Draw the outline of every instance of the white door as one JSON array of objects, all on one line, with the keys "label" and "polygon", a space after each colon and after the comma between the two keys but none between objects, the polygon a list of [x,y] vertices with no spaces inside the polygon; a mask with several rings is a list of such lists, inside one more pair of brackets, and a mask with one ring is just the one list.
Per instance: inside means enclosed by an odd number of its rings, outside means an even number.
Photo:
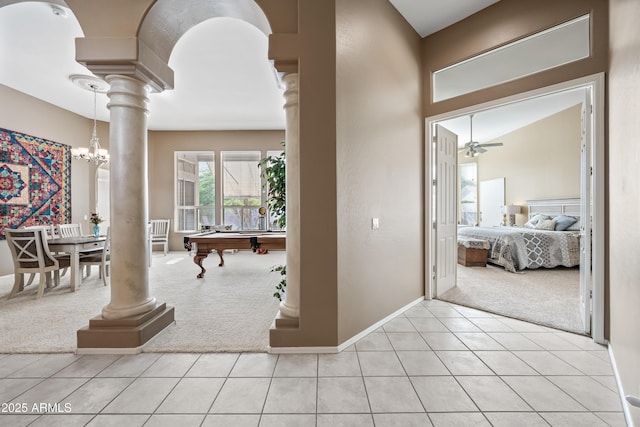
[{"label": "white door", "polygon": [[592,116],[591,89],[585,89],[585,99],[582,105],[582,129],[581,152],[581,210],[580,215],[581,219],[580,258],[580,310],[583,323],[584,331],[587,335],[591,333],[591,302],[592,280],[591,257],[591,225],[592,211],[591,182],[592,178],[591,169],[591,138]]},{"label": "white door", "polygon": [[479,190],[480,222],[480,226],[487,227],[499,226],[499,225],[503,224],[503,213],[502,209],[505,204],[505,178],[497,178],[497,179],[482,181],[481,180]]},{"label": "white door", "polygon": [[435,154],[436,165],[435,202],[435,249],[436,257],[434,277],[435,281],[436,296],[439,296],[456,285],[457,247],[457,135],[437,124],[435,130],[436,143]]}]

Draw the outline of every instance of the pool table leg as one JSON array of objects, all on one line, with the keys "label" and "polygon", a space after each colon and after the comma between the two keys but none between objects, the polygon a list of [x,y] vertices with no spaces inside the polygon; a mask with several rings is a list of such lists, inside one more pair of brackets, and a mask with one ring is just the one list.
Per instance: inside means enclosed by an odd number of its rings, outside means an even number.
[{"label": "pool table leg", "polygon": [[203,266],[202,264],[203,260],[209,255],[207,253],[203,254],[201,253],[197,253],[194,257],[194,263],[200,267],[201,268],[201,272],[197,275],[197,278],[203,278],[206,272],[206,270]]},{"label": "pool table leg", "polygon": [[216,250],[216,251],[220,259],[219,267],[220,267],[224,266],[223,251],[222,249],[221,249]]}]

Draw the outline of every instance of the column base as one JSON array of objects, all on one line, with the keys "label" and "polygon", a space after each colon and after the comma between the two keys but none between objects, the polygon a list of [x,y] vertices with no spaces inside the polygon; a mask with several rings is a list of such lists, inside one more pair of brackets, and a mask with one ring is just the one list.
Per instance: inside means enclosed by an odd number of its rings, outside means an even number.
[{"label": "column base", "polygon": [[163,303],[150,312],[121,319],[105,319],[100,315],[90,320],[89,325],[77,331],[77,349],[133,349],[141,346],[174,322],[174,307],[168,307]]},{"label": "column base", "polygon": [[286,316],[279,311],[275,319],[273,324],[276,329],[283,328],[299,328],[299,318],[295,318]]}]

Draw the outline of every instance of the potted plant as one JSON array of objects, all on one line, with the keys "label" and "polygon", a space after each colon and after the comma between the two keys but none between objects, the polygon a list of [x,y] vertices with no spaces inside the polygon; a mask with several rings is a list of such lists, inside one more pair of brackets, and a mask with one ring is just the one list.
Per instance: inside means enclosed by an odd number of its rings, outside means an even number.
[{"label": "potted plant", "polygon": [[[286,225],[286,169],[285,150],[279,156],[268,156],[260,160],[258,165],[261,169],[261,174],[265,179],[265,185],[267,188],[268,199],[267,203],[269,207],[270,212],[280,229],[285,229]],[[286,289],[286,265],[272,267],[271,271],[280,273],[283,277],[276,286],[276,292],[272,295],[281,301]],[[281,141],[281,145],[285,147],[285,141]]]},{"label": "potted plant", "polygon": [[[285,167],[286,163],[285,156],[285,150],[279,156],[268,156],[260,160],[258,165],[261,169],[261,174],[265,179],[265,185],[267,189],[268,195],[267,205],[269,206],[270,213],[274,218],[277,225],[283,230],[286,225],[286,176]],[[285,147],[285,142],[281,140],[281,145]]]}]

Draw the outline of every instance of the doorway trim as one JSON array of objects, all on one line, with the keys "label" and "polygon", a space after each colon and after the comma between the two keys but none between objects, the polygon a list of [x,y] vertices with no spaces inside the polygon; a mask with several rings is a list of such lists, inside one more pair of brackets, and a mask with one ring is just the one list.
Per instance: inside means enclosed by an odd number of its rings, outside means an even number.
[{"label": "doorway trim", "polygon": [[[601,345],[607,342],[604,336],[605,298],[605,185],[605,76],[603,72],[550,86],[475,105],[425,118],[425,226],[425,299],[434,299],[436,291],[434,273],[435,256],[433,218],[434,183],[433,179],[435,172],[433,163],[434,157],[434,124],[441,121],[476,112],[562,91],[584,87],[592,87],[592,172],[592,252],[593,256],[592,271],[592,339]],[[589,171],[583,170],[583,174]]]}]

